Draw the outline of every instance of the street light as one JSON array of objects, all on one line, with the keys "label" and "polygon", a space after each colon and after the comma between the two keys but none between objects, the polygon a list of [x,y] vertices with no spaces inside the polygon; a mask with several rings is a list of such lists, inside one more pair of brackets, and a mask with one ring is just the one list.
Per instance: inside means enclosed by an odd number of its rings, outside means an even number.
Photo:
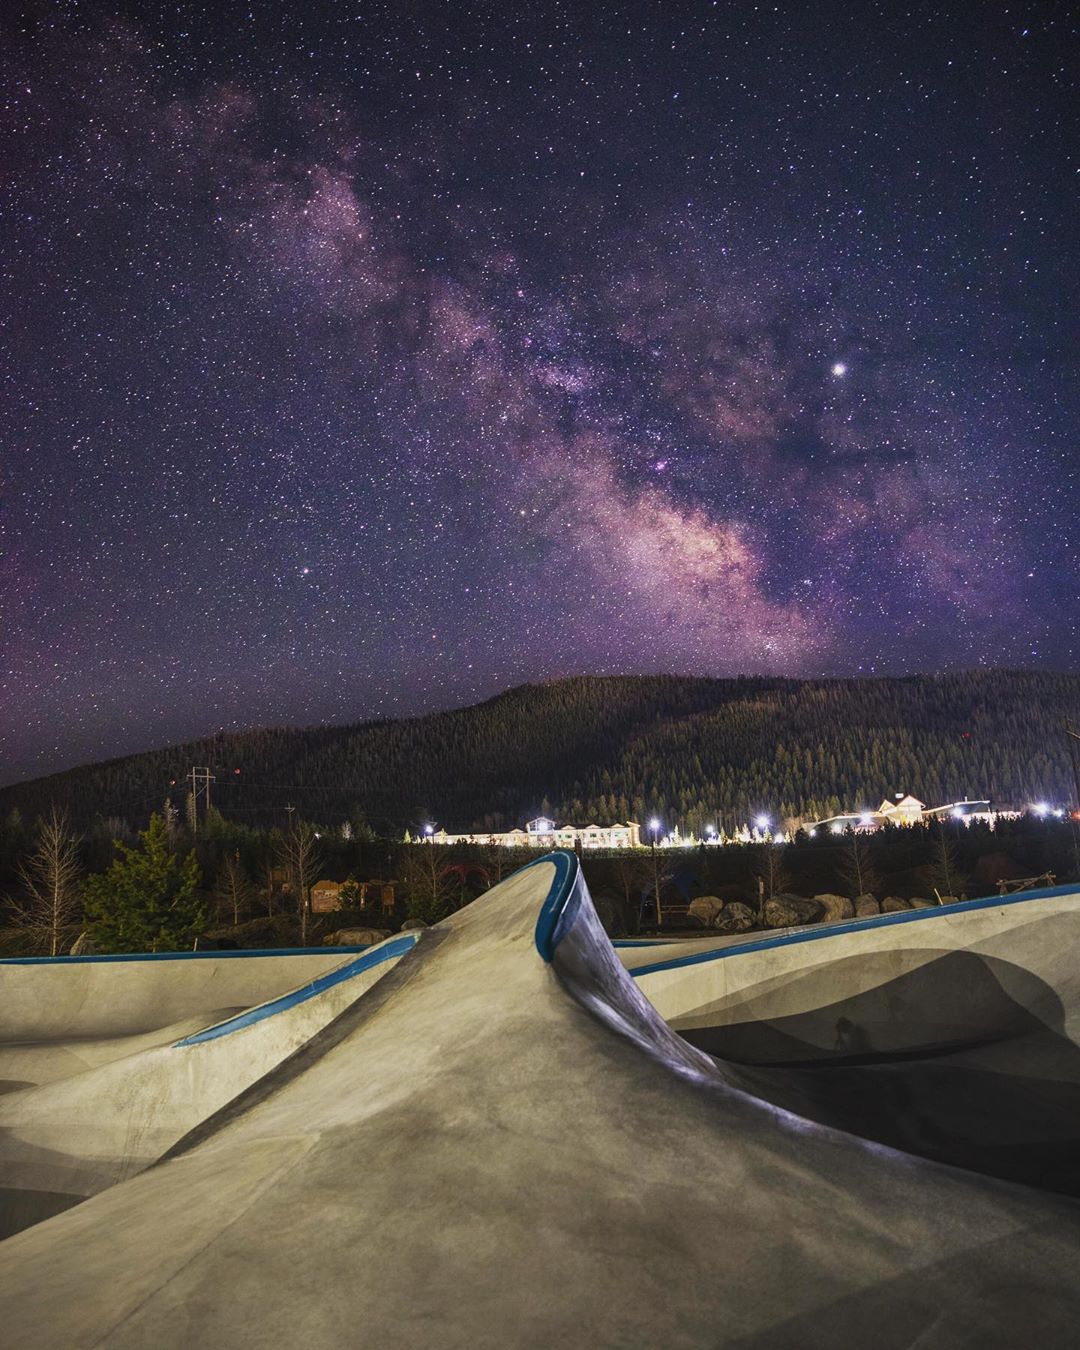
[{"label": "street light", "polygon": [[1050,810],[1049,806],[1043,802],[1035,803],[1032,809],[1035,815],[1041,818],[1046,816]]},{"label": "street light", "polygon": [[653,817],[648,821],[651,834],[651,853],[653,869],[655,916],[658,929],[662,927],[662,914],[658,867],[656,851],[658,837],[662,824],[659,818]]},{"label": "street light", "polygon": [[764,833],[768,830],[770,823],[770,818],[765,814],[755,817],[755,825],[760,833]]}]

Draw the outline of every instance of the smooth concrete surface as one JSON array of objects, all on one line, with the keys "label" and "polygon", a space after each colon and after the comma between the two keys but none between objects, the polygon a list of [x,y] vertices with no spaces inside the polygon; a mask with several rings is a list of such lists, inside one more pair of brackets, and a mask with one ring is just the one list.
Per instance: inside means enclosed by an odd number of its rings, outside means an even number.
[{"label": "smooth concrete surface", "polygon": [[792,930],[669,945],[619,949],[619,958],[662,1017],[677,1031],[725,1056],[755,1062],[824,1058],[838,1060],[908,1052],[929,1053],[999,1037],[1008,1018],[1023,1026],[1033,1018],[1080,1042],[1080,966],[1073,957],[1080,942],[1080,888],[1060,887],[962,904]]},{"label": "smooth concrete surface", "polygon": [[1080,1206],[1070,1198],[914,1157],[770,1103],[746,1075],[786,1072],[719,1063],[670,1029],[617,959],[594,914],[572,855],[534,862],[424,937],[414,952],[291,1059],[181,1141],[163,1162],[0,1244],[0,1324],[13,1345],[40,1347],[454,1347],[873,1347],[877,1350],[1075,1345],[1080,1313]]},{"label": "smooth concrete surface", "polygon": [[334,969],[345,956],[367,948],[336,948],[294,952],[258,951],[167,953],[146,956],[30,958],[0,959],[0,1038],[4,1043],[53,1041],[66,1037],[100,1038],[139,1034],[202,1015],[207,1009],[253,1006]]},{"label": "smooth concrete surface", "polygon": [[[37,1196],[84,1198],[133,1174],[163,1155],[177,1140],[293,1054],[392,969],[416,940],[401,936],[354,954],[333,953],[331,969],[320,959],[321,975],[250,1009],[218,1010],[150,1033],[60,1044],[20,1043],[0,1050],[0,1062],[37,1080],[0,1095],[0,1223],[9,1231],[15,1220],[3,1214],[5,1203],[28,1213],[21,1191],[33,1191]],[[114,970],[137,973],[146,985],[167,968],[170,993],[175,990],[178,970],[189,969],[195,989],[217,993],[219,981],[205,978],[206,961],[112,963]],[[259,959],[243,964],[249,982],[262,970],[273,988],[284,970],[295,976],[314,963],[284,957],[276,963]],[[103,966],[70,965],[66,967],[73,982]],[[50,989],[55,983],[55,965],[35,967],[49,976]],[[97,1025],[104,1019],[96,1006],[91,1012]]]}]

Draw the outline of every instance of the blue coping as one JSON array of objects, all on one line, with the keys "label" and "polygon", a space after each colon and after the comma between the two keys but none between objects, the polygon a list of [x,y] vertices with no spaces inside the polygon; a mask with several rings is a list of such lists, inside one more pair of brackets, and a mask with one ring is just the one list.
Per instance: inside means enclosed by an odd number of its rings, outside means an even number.
[{"label": "blue coping", "polygon": [[311,999],[328,989],[365,971],[403,955],[416,945],[420,934],[411,933],[388,941],[373,949],[369,949],[366,955],[276,999],[247,1010],[225,1021],[186,1037],[175,1043],[173,1048],[185,1047],[217,1039],[276,1015]]},{"label": "blue coping", "polygon": [[218,959],[235,959],[269,957],[350,954],[361,953],[370,950],[370,946],[251,949],[211,951],[171,951],[148,953],[132,953],[0,958],[0,965],[31,965],[181,960]]},{"label": "blue coping", "polygon": [[558,946],[576,916],[581,903],[580,864],[575,854],[565,849],[546,854],[522,868],[521,873],[544,863],[554,864],[555,876],[538,915],[534,936],[537,950],[545,962],[551,963]]},{"label": "blue coping", "polygon": [[898,924],[927,921],[959,913],[1004,906],[1049,898],[1075,895],[1080,901],[1080,883],[1004,895],[999,895],[932,908],[900,912],[853,921],[845,921],[738,944],[716,950],[695,953],[681,957],[628,968],[630,974],[637,978],[648,974],[798,943],[823,940],[863,930],[888,927]]}]

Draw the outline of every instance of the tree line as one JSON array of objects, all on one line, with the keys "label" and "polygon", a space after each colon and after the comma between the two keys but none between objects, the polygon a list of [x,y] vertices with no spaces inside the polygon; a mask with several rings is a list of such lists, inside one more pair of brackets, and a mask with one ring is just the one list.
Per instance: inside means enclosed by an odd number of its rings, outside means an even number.
[{"label": "tree line", "polygon": [[210,765],[216,776],[212,797],[227,817],[266,827],[284,825],[288,806],[306,818],[350,822],[358,830],[392,838],[430,822],[453,831],[509,829],[540,813],[574,824],[657,817],[686,833],[703,834],[709,825],[732,831],[764,811],[778,822],[817,818],[867,806],[904,789],[932,805],[971,796],[1021,808],[1035,800],[1072,801],[1073,771],[1061,724],[1080,709],[1080,676],[1020,671],[967,671],[932,676],[800,681],[763,677],[722,680],[675,677],[580,677],[520,687],[474,707],[410,719],[318,728],[267,728],[213,737],[85,767],[0,790],[0,817],[16,808],[26,820],[45,815],[58,804],[76,828],[126,830],[143,823],[168,792],[181,803],[191,765]]}]

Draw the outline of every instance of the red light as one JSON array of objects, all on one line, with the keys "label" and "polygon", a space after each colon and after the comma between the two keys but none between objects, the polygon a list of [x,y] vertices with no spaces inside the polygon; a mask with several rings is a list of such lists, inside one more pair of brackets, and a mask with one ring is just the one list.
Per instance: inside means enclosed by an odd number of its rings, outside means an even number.
[{"label": "red light", "polygon": [[233,769],[234,775],[239,775],[241,771],[239,767]]}]

